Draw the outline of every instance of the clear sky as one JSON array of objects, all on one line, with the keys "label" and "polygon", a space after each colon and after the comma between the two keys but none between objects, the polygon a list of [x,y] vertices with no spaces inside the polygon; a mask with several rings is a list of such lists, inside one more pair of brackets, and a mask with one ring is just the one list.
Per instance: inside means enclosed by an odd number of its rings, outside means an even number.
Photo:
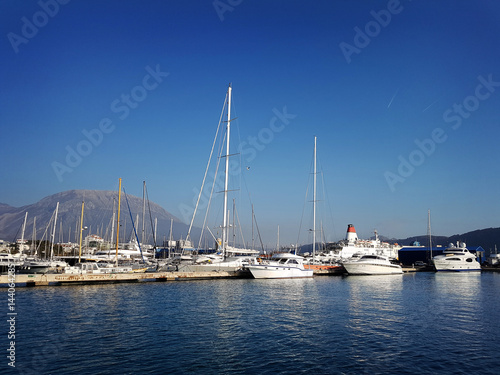
[{"label": "clear sky", "polygon": [[349,223],[354,224],[361,238],[369,237],[374,229],[384,236],[398,238],[427,233],[427,210],[431,209],[433,234],[450,235],[500,225],[499,175],[500,97],[500,3],[494,0],[288,1],[213,0],[193,1],[1,0],[0,5],[0,80],[1,168],[0,201],[17,207],[33,203],[48,195],[71,189],[115,190],[120,176],[127,193],[142,196],[142,180],[146,180],[150,199],[185,221],[190,218],[183,213],[193,202],[200,187],[228,84],[232,82],[234,126],[232,148],[244,168],[234,179],[239,216],[248,236],[252,201],[264,243],[275,244],[279,225],[281,243],[309,242],[312,238],[303,232],[312,227],[309,183],[315,135],[318,143],[318,222],[328,241],[342,238]]}]

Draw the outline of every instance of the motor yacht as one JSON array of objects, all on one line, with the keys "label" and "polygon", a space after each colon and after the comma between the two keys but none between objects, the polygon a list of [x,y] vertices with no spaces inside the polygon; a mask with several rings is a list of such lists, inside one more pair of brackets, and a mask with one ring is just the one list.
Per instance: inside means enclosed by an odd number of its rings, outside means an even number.
[{"label": "motor yacht", "polygon": [[304,264],[303,257],[290,253],[280,253],[273,255],[270,260],[261,260],[260,262],[252,264],[246,267],[250,270],[253,277],[257,279],[268,278],[304,278],[313,277],[313,269],[304,269]]},{"label": "motor yacht", "polygon": [[444,250],[442,254],[433,257],[432,262],[437,272],[438,271],[481,271],[481,267],[474,254],[471,253],[467,248],[465,243],[461,242],[457,242],[457,244],[451,244]]},{"label": "motor yacht", "polygon": [[357,260],[351,260],[343,262],[343,265],[349,275],[373,275],[396,274],[403,274],[402,266],[393,262],[386,256],[380,255],[363,255]]}]

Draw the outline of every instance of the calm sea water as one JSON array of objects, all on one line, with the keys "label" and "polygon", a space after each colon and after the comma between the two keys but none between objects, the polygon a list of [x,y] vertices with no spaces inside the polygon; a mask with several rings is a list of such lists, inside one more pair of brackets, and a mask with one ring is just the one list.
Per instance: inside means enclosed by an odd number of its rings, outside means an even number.
[{"label": "calm sea water", "polygon": [[[500,274],[487,273],[463,274],[417,273],[401,275],[379,276],[318,277],[306,280],[221,280],[105,285],[17,288],[16,369],[9,368],[4,355],[0,372],[33,374],[342,374],[498,374],[500,362]],[[2,341],[8,349],[6,332]]]}]

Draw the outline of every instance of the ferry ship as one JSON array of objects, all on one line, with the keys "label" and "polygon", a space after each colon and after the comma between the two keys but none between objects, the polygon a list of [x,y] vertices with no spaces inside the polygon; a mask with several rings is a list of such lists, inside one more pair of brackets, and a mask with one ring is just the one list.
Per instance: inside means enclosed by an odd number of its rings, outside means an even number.
[{"label": "ferry ship", "polygon": [[375,229],[375,239],[371,240],[363,240],[358,238],[355,228],[353,224],[348,224],[346,236],[345,240],[338,242],[332,250],[333,254],[337,259],[346,260],[352,258],[355,254],[356,256],[371,255],[378,255],[387,257],[390,259],[398,259],[398,252],[401,247],[399,245],[381,241],[378,236],[378,233]]}]

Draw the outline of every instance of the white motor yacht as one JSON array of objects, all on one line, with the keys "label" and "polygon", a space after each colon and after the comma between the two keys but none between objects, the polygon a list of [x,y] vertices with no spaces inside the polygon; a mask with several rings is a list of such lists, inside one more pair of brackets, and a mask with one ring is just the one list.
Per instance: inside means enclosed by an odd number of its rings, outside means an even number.
[{"label": "white motor yacht", "polygon": [[347,272],[351,275],[374,275],[397,274],[402,274],[403,272],[401,265],[393,263],[390,260],[387,256],[377,255],[364,255],[357,260],[350,260],[343,263],[343,265]]},{"label": "white motor yacht", "polygon": [[264,260],[259,263],[252,264],[247,267],[251,272],[253,277],[257,279],[268,278],[304,278],[313,277],[313,269],[304,269],[303,257],[289,253],[277,253],[268,261]]},{"label": "white motor yacht", "polygon": [[444,250],[442,254],[433,257],[432,260],[436,271],[481,271],[481,267],[474,254],[473,254],[466,248],[466,244],[462,242],[457,242],[457,245],[451,244]]}]

